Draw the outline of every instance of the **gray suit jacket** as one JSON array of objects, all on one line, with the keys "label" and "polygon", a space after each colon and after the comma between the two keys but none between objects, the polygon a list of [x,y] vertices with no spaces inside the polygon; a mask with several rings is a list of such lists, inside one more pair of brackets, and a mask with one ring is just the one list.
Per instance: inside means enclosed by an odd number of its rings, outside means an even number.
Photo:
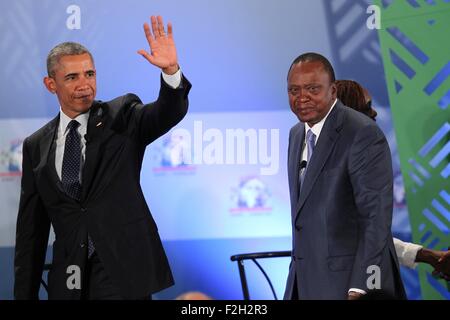
[{"label": "gray suit jacket", "polygon": [[[305,132],[304,123],[299,123],[291,129],[289,138],[288,169],[291,205],[293,240],[292,259],[284,299],[346,299],[349,288],[357,288],[367,291],[372,288],[367,282],[374,284],[385,292],[398,298],[404,298],[405,294],[401,280],[391,232],[393,193],[392,165],[389,147],[385,137],[374,121],[364,115],[345,106],[339,100],[325,122],[306,172],[300,194],[299,190],[298,175]],[[380,272],[375,274],[371,271],[370,266],[378,266]]]}]

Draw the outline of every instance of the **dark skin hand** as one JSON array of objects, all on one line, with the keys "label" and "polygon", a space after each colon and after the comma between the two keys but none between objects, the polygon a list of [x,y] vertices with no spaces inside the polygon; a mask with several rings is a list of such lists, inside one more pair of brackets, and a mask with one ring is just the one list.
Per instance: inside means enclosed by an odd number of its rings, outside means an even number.
[{"label": "dark skin hand", "polygon": [[363,294],[356,292],[352,291],[351,290],[348,294],[347,300],[356,300],[360,299],[363,295]]},{"label": "dark skin hand", "polygon": [[418,251],[416,258],[416,262],[421,262],[426,263],[430,265],[434,268],[433,275],[438,276],[450,282],[450,250],[444,251],[440,251],[424,248]]}]

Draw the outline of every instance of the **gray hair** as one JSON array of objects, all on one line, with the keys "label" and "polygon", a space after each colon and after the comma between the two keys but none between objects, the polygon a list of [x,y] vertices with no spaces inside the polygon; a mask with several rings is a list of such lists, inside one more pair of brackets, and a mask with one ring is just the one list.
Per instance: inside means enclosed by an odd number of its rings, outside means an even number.
[{"label": "gray hair", "polygon": [[78,43],[74,42],[63,42],[54,47],[49,53],[47,57],[47,72],[49,77],[54,77],[57,65],[62,57],[70,55],[79,55],[87,53],[90,57],[94,64],[94,60],[91,53],[82,45]]}]

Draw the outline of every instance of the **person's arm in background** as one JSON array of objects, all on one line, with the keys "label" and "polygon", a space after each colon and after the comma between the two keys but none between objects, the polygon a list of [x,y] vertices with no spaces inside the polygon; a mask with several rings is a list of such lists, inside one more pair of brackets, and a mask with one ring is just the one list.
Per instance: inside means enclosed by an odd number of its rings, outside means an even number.
[{"label": "person's arm in background", "polygon": [[394,238],[394,243],[397,256],[400,264],[409,268],[415,268],[417,265],[417,263],[426,263],[430,265],[434,268],[433,275],[437,275],[449,281],[450,279],[450,250],[444,251],[432,250],[416,244],[402,241],[398,239]]},{"label": "person's arm in background", "polygon": [[393,238],[393,240],[397,256],[400,264],[409,268],[415,268],[417,265],[416,261],[416,257],[418,253],[423,247],[423,246],[412,243],[404,242],[399,239],[395,238]]}]

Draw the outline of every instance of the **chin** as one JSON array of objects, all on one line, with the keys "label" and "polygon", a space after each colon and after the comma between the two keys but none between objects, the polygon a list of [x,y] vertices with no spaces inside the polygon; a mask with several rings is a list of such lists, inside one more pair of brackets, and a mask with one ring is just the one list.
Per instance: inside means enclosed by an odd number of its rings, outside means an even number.
[{"label": "chin", "polygon": [[90,105],[86,105],[79,107],[77,111],[81,113],[83,113],[87,112],[90,108],[92,104],[88,104]]},{"label": "chin", "polygon": [[89,109],[92,105],[94,100],[85,100],[80,104],[81,108],[82,109],[86,110]]},{"label": "chin", "polygon": [[298,116],[298,118],[301,122],[306,123],[311,121],[311,119],[306,117]]}]

